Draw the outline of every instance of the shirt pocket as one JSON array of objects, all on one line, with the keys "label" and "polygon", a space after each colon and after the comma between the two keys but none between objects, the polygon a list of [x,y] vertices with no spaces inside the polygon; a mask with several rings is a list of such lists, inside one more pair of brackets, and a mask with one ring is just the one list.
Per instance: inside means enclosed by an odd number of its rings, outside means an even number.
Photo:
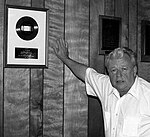
[{"label": "shirt pocket", "polygon": [[124,120],[123,129],[123,135],[133,137],[139,137],[138,133],[138,129],[140,121],[140,117],[138,116],[132,117],[134,116],[129,117],[131,116],[127,116]]},{"label": "shirt pocket", "polygon": [[108,130],[110,126],[110,113],[107,111],[105,111],[104,120],[105,118],[105,130]]}]

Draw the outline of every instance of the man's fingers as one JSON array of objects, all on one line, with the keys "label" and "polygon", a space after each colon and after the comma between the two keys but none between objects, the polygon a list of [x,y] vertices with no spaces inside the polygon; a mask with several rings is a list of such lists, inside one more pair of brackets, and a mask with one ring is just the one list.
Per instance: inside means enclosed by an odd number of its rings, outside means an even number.
[{"label": "man's fingers", "polygon": [[59,46],[63,49],[65,46],[65,42],[63,38],[60,38],[59,41],[60,46],[59,44]]},{"label": "man's fingers", "polygon": [[59,38],[56,40],[56,44],[54,45],[52,45],[52,47],[54,51],[56,54],[60,51],[61,52],[62,51],[66,51],[68,47],[68,43],[66,41],[65,42],[63,38]]},{"label": "man's fingers", "polygon": [[56,44],[52,44],[52,47],[55,53],[57,53],[59,49],[58,44],[59,46],[59,42],[60,41],[56,40]]}]

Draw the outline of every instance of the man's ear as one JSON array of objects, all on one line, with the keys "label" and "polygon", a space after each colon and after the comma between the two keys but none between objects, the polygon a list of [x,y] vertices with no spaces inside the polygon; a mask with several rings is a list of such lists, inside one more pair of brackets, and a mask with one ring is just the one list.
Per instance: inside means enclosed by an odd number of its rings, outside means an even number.
[{"label": "man's ear", "polygon": [[134,76],[136,76],[137,72],[137,66],[134,66],[133,70],[134,68]]}]

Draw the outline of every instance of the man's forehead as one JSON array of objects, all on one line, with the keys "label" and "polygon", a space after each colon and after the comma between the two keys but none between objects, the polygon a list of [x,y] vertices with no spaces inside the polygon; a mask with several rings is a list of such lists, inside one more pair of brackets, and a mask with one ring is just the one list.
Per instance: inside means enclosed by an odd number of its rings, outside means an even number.
[{"label": "man's forehead", "polygon": [[110,60],[113,59],[127,58],[131,59],[130,58],[130,55],[128,53],[121,51],[120,51],[110,54]]},{"label": "man's forehead", "polygon": [[115,57],[110,60],[109,65],[110,66],[115,64],[119,64],[122,65],[120,64],[124,65],[128,65],[132,64],[130,57],[128,55],[124,54],[125,55],[120,58],[115,58]]}]

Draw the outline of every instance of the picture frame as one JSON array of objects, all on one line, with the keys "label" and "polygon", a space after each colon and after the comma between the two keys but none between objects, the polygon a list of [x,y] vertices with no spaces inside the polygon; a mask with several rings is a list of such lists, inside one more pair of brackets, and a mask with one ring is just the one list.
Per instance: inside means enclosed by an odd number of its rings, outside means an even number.
[{"label": "picture frame", "polygon": [[120,17],[108,16],[103,15],[99,15],[99,54],[107,54],[116,48],[120,46],[121,32],[121,19]]},{"label": "picture frame", "polygon": [[4,36],[5,40],[4,45],[4,51],[5,51],[4,55],[5,55],[4,59],[5,63],[5,67],[26,67],[43,68],[47,68],[48,46],[48,9],[44,8],[40,8],[30,7],[20,6],[6,5],[6,9],[5,24]]},{"label": "picture frame", "polygon": [[141,23],[141,61],[144,62],[150,62],[150,45],[149,47],[150,43],[150,38],[149,40],[150,34],[150,21],[148,20],[142,20]]}]

